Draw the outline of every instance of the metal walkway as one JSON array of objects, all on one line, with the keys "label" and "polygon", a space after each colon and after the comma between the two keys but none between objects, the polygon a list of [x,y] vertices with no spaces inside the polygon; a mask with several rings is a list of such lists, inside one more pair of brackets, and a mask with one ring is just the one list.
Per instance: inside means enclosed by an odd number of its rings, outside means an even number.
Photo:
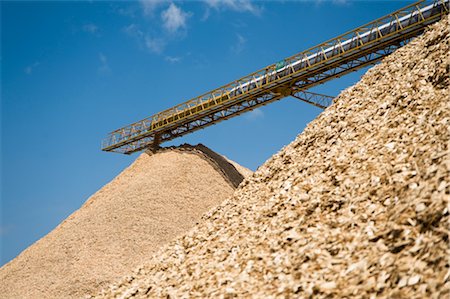
[{"label": "metal walkway", "polygon": [[435,0],[417,2],[337,37],[242,78],[147,118],[111,132],[102,144],[102,150],[130,154],[192,132],[288,96],[292,96],[321,108],[328,106],[333,102],[331,97],[305,91],[312,87],[374,63],[398,49],[423,32],[426,26],[438,21],[449,12],[449,0]]}]

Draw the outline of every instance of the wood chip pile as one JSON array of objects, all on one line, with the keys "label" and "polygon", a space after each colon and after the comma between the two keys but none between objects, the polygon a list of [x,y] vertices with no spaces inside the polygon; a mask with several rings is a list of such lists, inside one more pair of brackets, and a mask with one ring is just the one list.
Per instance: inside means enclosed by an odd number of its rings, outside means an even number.
[{"label": "wood chip pile", "polygon": [[116,281],[149,259],[157,248],[193,227],[201,218],[202,214],[232,195],[236,181],[241,176],[231,164],[226,165],[225,159],[207,155],[204,147],[200,145],[161,151],[153,154],[145,153],[139,156],[135,162],[112,181],[91,197],[82,207],[46,236],[28,248],[12,261],[0,269],[0,298],[81,298]]},{"label": "wood chip pile", "polygon": [[449,298],[449,213],[450,169],[449,30],[448,20],[443,20],[406,46],[385,59],[365,75],[359,83],[343,92],[334,104],[313,121],[297,139],[271,158],[252,177],[245,179],[231,198],[204,216],[202,222],[188,233],[163,247],[151,261],[117,283],[102,291],[99,297],[202,298],[230,298],[234,297],[275,298]]}]

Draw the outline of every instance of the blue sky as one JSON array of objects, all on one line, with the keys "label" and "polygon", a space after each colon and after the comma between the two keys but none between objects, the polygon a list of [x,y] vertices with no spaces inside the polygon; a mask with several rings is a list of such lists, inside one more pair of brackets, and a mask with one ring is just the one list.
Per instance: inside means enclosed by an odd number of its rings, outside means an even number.
[{"label": "blue sky", "polygon": [[[99,2],[95,1],[77,2],[1,2],[1,223],[0,230],[1,266],[50,231],[75,210],[91,195],[114,177],[137,157],[100,152],[101,140],[112,130],[143,118],[217,87],[386,14],[410,3],[399,1],[307,1],[253,2],[242,0],[207,0],[197,1]],[[321,111],[296,99],[288,98],[257,110],[186,136],[167,144],[202,143],[222,154],[254,170],[268,158],[294,139]],[[334,95],[358,81],[364,70],[317,87],[313,91]]]}]

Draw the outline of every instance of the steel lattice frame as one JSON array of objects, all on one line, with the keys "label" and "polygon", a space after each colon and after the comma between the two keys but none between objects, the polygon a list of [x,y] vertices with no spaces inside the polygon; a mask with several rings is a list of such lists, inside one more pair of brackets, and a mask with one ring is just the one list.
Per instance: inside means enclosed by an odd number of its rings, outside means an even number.
[{"label": "steel lattice frame", "polygon": [[[240,103],[217,111],[194,120],[175,127],[174,129],[165,131],[161,134],[155,135],[140,139],[133,143],[126,146],[120,147],[125,153],[130,154],[139,151],[144,148],[151,146],[157,146],[163,141],[168,141],[173,139],[217,123],[220,121],[225,120],[251,110],[255,109],[255,107],[259,107],[281,99],[285,97],[285,95],[277,93],[268,93],[259,97],[255,97]],[[315,93],[302,91],[292,95],[302,100],[321,108],[325,108],[331,104],[333,97]]]},{"label": "steel lattice frame", "polygon": [[[198,97],[161,112],[155,115],[112,132],[102,145],[102,150],[129,154],[189,133],[280,99],[290,95],[321,108],[327,106],[331,101],[329,97],[305,92],[309,88],[350,72],[375,63],[408,42],[414,37],[421,34],[426,26],[437,21],[449,12],[448,0],[436,0],[431,3],[439,9],[438,13],[426,18],[420,10],[431,2],[420,1],[324,43],[283,60],[286,64],[286,73],[278,74],[276,63],[270,66]],[[384,24],[388,24],[394,31],[383,34],[379,28]],[[304,63],[304,67],[296,70],[293,66],[296,61]],[[400,21],[402,17],[410,14],[407,26],[403,25],[405,21]],[[361,37],[369,34],[375,38],[366,40]],[[349,49],[344,48],[345,41],[351,41],[351,46],[346,45]],[[256,87],[250,88],[250,83]]]}]

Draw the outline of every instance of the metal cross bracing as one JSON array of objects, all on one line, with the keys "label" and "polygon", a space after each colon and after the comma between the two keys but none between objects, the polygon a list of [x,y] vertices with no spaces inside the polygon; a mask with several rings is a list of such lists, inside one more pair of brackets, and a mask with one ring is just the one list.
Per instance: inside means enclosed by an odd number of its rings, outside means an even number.
[{"label": "metal cross bracing", "polygon": [[[152,134],[146,137],[139,139],[132,143],[125,145],[120,148],[124,153],[129,154],[139,151],[150,146],[156,146],[165,141],[168,141],[181,136],[217,123],[217,122],[228,119],[254,109],[256,107],[262,106],[283,98],[287,95],[280,93],[269,93],[256,97],[252,97],[247,100],[227,107],[211,111],[210,113],[164,131],[159,134]],[[314,105],[323,109],[330,105],[334,97],[304,91],[300,91],[293,94],[296,98]]]},{"label": "metal cross bracing", "polygon": [[103,150],[129,154],[161,143],[200,129],[290,95],[321,108],[328,106],[331,102],[331,97],[305,92],[309,88],[374,63],[399,48],[424,31],[425,27],[439,20],[449,12],[449,0],[435,0],[433,1],[419,1],[390,14],[321,44],[251,74],[233,82],[137,122],[110,133],[101,146]]}]

